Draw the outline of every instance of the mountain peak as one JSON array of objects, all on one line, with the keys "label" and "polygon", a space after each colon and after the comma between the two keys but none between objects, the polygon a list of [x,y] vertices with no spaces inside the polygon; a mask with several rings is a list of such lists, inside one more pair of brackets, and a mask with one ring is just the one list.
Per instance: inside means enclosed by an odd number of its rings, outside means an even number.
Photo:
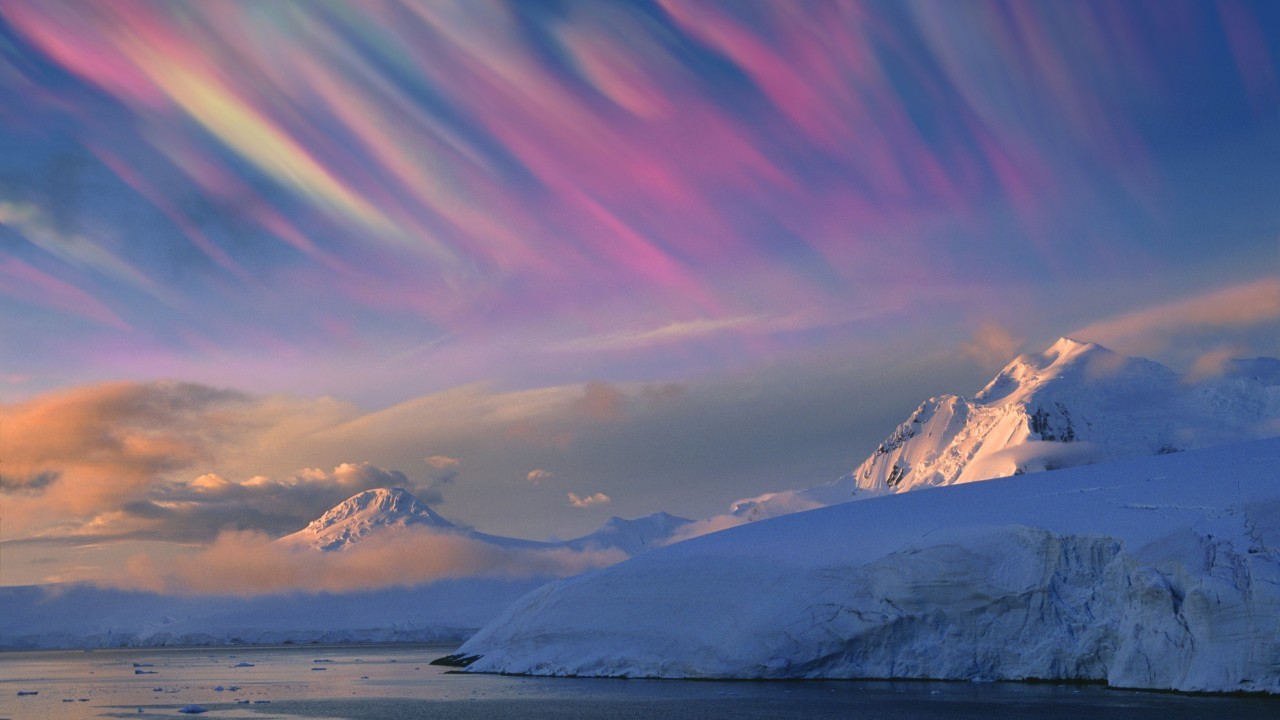
[{"label": "mountain peak", "polygon": [[1090,362],[1099,357],[1117,358],[1122,357],[1105,347],[1095,343],[1082,341],[1062,336],[1042,352],[1021,355],[1016,358],[1005,368],[1005,373],[1018,366],[1027,366],[1038,372],[1043,372],[1051,368]]},{"label": "mountain peak", "polygon": [[1169,452],[1259,436],[1280,413],[1280,367],[1273,367],[1265,359],[1228,363],[1219,379],[1180,376],[1167,367],[1151,360],[1123,355],[1096,344],[1062,337],[1043,352],[1019,356],[971,399],[947,396],[929,400],[854,472],[859,488],[872,492],[899,492],[919,487],[951,484],[1114,459],[1137,454]]},{"label": "mountain peak", "polygon": [[1041,354],[1046,357],[1050,357],[1060,360],[1097,350],[1109,351],[1101,346],[1094,343],[1077,340],[1063,335]]},{"label": "mountain peak", "polygon": [[434,522],[448,524],[424,503],[402,488],[378,488],[361,492],[349,498],[328,511],[309,525],[307,529],[318,530],[359,517],[380,520],[379,524],[390,524],[397,519],[421,516],[426,516]]},{"label": "mountain peak", "polygon": [[381,528],[413,525],[452,530],[456,527],[434,512],[430,507],[402,488],[378,488],[361,492],[336,505],[302,530],[281,540],[287,544],[308,546],[322,550],[339,550]]},{"label": "mountain peak", "polygon": [[1020,355],[1007,365],[990,383],[977,393],[974,399],[979,402],[990,403],[1030,392],[1050,381],[1070,372],[1075,368],[1097,364],[1112,364],[1108,361],[1122,361],[1127,359],[1100,345],[1077,340],[1063,336],[1042,352]]},{"label": "mountain peak", "polygon": [[1223,361],[1208,371],[1183,376],[1156,361],[1120,354],[1097,344],[1063,336],[1042,352],[1019,355],[974,397],[945,394],[926,400],[851,473],[819,487],[761,495],[735,504],[734,514],[754,519],[841,502],[853,496],[869,497],[1143,455],[1169,453],[1274,435],[1280,424],[1280,360],[1269,358]]}]

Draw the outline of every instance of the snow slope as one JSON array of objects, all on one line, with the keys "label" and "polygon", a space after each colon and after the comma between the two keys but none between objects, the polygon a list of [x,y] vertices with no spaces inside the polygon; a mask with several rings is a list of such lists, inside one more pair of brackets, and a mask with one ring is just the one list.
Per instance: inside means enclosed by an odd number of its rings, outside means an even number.
[{"label": "snow slope", "polygon": [[863,498],[1152,454],[1167,453],[1280,435],[1280,360],[1269,358],[1231,361],[1201,377],[1181,375],[1154,361],[1121,355],[1095,344],[1062,338],[1042,353],[1018,356],[973,398],[945,394],[925,401],[851,473],[830,483],[805,490],[772,493],[736,502],[731,513],[752,520]]},{"label": "snow slope", "polygon": [[1114,686],[1199,691],[1280,691],[1280,438],[875,498],[757,522],[656,550],[610,568],[544,586],[527,595],[469,640],[459,652],[479,656],[470,671],[595,676],[726,678],[897,678],[1102,680]]}]

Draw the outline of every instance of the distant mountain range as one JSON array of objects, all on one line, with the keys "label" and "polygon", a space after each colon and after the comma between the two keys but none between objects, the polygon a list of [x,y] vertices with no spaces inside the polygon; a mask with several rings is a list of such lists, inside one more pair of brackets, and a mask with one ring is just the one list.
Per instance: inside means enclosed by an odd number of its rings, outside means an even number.
[{"label": "distant mountain range", "polygon": [[852,472],[832,482],[804,490],[772,493],[736,502],[732,513],[747,519],[758,519],[863,498],[1147,455],[1162,454],[1280,435],[1280,359],[1230,360],[1202,375],[1180,374],[1157,362],[1118,354],[1099,345],[1061,338],[1043,352],[1018,356],[972,398],[948,394],[926,400]]},{"label": "distant mountain range", "polygon": [[[744,520],[756,520],[853,500],[1146,455],[1164,454],[1280,435],[1280,359],[1264,358],[1228,360],[1208,374],[1180,374],[1153,360],[1125,356],[1098,345],[1062,337],[1043,352],[1019,355],[973,397],[946,394],[926,400],[851,473],[817,487],[766,494],[734,503],[731,513]],[[276,541],[282,545],[325,551],[340,551],[368,536],[425,528],[459,535],[505,548],[619,549],[630,557],[674,540],[693,521],[661,512],[632,520],[613,517],[594,533],[564,542],[540,542],[480,533],[451,523],[406,491],[398,488],[369,490],[340,503],[302,530]]]},{"label": "distant mountain range", "polygon": [[482,533],[455,525],[442,517],[407,491],[398,487],[364,491],[342,502],[299,531],[279,539],[276,543],[295,549],[308,549],[325,552],[342,551],[353,547],[363,539],[425,529],[457,535],[504,548],[548,549],[563,548],[577,551],[617,549],[631,557],[663,543],[692,520],[660,512],[632,520],[612,516],[600,529],[582,537],[560,542],[541,542]]}]

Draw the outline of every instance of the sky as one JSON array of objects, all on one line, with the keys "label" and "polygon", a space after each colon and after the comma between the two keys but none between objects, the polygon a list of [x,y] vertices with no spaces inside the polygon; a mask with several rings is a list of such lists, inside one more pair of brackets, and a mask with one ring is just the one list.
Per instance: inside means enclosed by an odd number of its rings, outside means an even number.
[{"label": "sky", "polygon": [[1064,334],[1189,370],[1217,357],[1280,355],[1280,4],[1265,1],[917,2],[544,1],[188,2],[0,0],[0,584],[156,576],[156,566],[295,531],[352,493],[386,485],[405,486],[453,521],[491,533],[538,539],[584,535],[612,515],[713,516],[738,498],[825,482],[853,469],[922,399],[945,392],[972,394],[1017,353],[1042,349]]}]

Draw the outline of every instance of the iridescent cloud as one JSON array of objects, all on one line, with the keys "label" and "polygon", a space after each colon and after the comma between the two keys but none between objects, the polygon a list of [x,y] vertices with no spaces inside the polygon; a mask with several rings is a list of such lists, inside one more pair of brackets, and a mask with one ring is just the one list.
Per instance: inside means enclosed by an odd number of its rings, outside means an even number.
[{"label": "iridescent cloud", "polygon": [[[446,338],[478,347],[517,328],[552,350],[582,337],[643,337],[641,328],[724,328],[706,352],[767,354],[771,347],[815,342],[785,323],[765,333],[737,318],[808,318],[803,330],[843,328],[846,317],[875,314],[895,323],[983,322],[1000,302],[970,294],[973,285],[1069,282],[1108,267],[1147,263],[1160,253],[1161,231],[1181,219],[1185,182],[1169,171],[1187,137],[1264,137],[1278,107],[1275,12],[1264,3],[739,2],[317,2],[102,3],[0,1],[4,54],[0,82],[9,133],[22,148],[8,170],[22,173],[73,145],[94,160],[77,207],[41,210],[65,226],[83,216],[137,239],[115,261],[91,232],[79,246],[54,248],[20,227],[10,229],[8,275],[81,286],[98,301],[73,302],[68,287],[23,301],[93,318],[162,353],[191,357],[210,345],[253,352],[263,337],[297,352],[335,346],[366,356],[397,341],[396,354]],[[0,202],[49,205],[26,186]],[[122,286],[177,299],[158,309]],[[1201,257],[1178,259],[1167,272],[1188,272]],[[1218,115],[1207,120],[1194,112],[1208,103]],[[1275,171],[1252,168],[1261,183]]]}]

